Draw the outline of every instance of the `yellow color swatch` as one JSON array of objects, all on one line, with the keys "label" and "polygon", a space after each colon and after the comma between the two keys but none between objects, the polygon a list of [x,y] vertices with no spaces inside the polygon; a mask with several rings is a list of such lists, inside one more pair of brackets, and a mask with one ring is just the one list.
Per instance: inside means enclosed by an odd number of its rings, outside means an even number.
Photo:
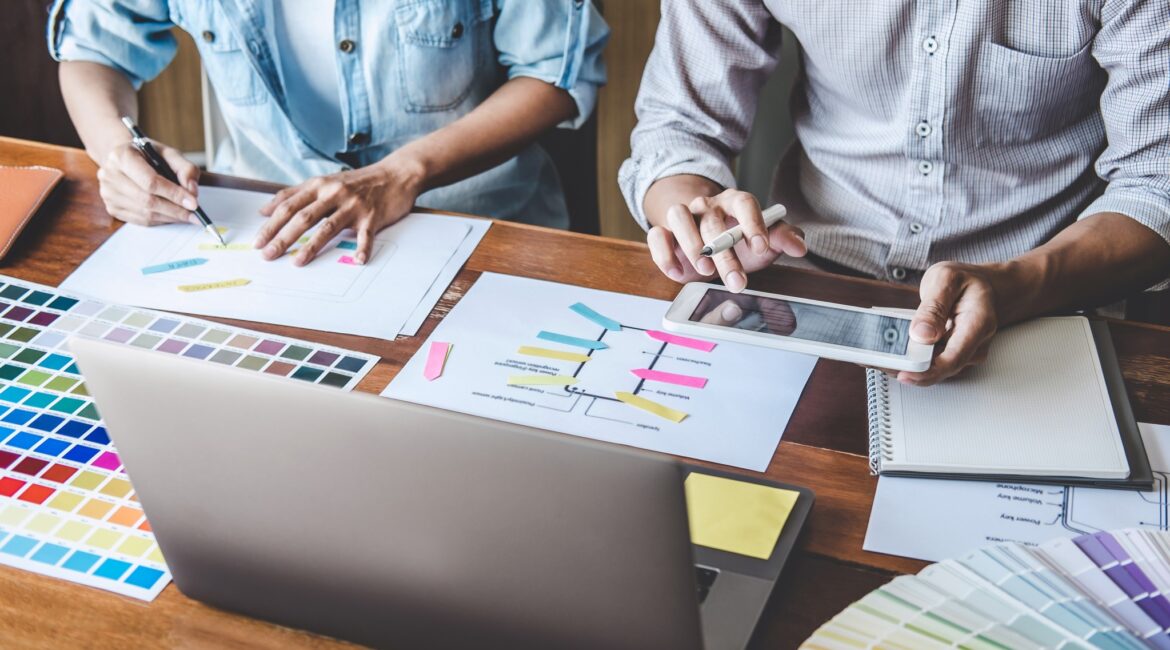
[{"label": "yellow color swatch", "polygon": [[145,559],[162,564],[165,562],[164,558],[156,544],[147,555]]},{"label": "yellow color swatch", "polygon": [[210,243],[202,243],[198,245],[198,249],[202,251],[218,250],[231,251],[246,251],[255,250],[254,246],[248,243],[230,243],[226,244]]},{"label": "yellow color swatch", "polygon": [[59,517],[46,513],[37,513],[30,521],[25,524],[24,528],[29,531],[42,534],[46,534],[60,523],[61,519]]},{"label": "yellow color swatch", "polygon": [[658,416],[676,423],[681,423],[689,414],[671,408],[664,405],[628,392],[623,392],[619,391],[614,394],[620,401]]},{"label": "yellow color swatch", "polygon": [[106,529],[96,529],[93,533],[85,542],[100,549],[111,550],[120,540],[122,535]]},{"label": "yellow color swatch", "polygon": [[75,493],[60,491],[47,503],[49,507],[66,512],[70,512],[80,504],[83,499],[83,497]]},{"label": "yellow color swatch", "polygon": [[7,505],[0,513],[0,524],[13,527],[19,526],[31,514],[30,510],[13,505]]},{"label": "yellow color swatch", "polygon": [[544,385],[561,386],[572,385],[578,383],[578,379],[574,377],[561,375],[538,375],[518,375],[510,376],[508,380],[508,385]]},{"label": "yellow color swatch", "polygon": [[113,478],[99,490],[103,494],[117,498],[121,498],[127,495],[132,490],[129,482],[123,479]]},{"label": "yellow color swatch", "polygon": [[752,483],[692,472],[685,481],[685,490],[692,542],[707,547],[766,560],[770,557],[785,523],[798,499],[798,492]]},{"label": "yellow color swatch", "polygon": [[85,490],[93,490],[107,478],[104,475],[89,471],[82,471],[70,481],[70,485]]},{"label": "yellow color swatch", "polygon": [[95,519],[102,519],[114,506],[110,503],[95,499],[90,499],[78,512],[79,515]]},{"label": "yellow color swatch", "polygon": [[69,541],[78,542],[88,534],[92,530],[92,526],[74,521],[67,521],[55,535],[57,538]]},{"label": "yellow color swatch", "polygon": [[178,290],[185,292],[195,292],[215,289],[236,287],[243,286],[250,284],[250,280],[242,278],[209,283],[194,284],[186,285],[179,285]]},{"label": "yellow color swatch", "polygon": [[129,536],[122,543],[118,548],[118,552],[134,557],[140,557],[150,549],[154,544],[151,540],[139,537]]},{"label": "yellow color swatch", "polygon": [[561,351],[531,346],[523,346],[518,349],[518,353],[521,354],[574,362],[586,362],[591,359],[588,355],[572,352]]}]

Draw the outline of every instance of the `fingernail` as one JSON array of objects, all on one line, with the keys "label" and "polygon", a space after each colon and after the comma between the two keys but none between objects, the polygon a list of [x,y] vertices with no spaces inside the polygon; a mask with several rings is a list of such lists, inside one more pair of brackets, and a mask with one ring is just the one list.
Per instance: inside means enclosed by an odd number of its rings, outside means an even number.
[{"label": "fingernail", "polygon": [[726,281],[726,285],[732,292],[741,292],[746,286],[746,278],[742,272],[734,271],[727,275]]},{"label": "fingernail", "polygon": [[273,245],[269,245],[264,247],[262,253],[265,258],[270,259],[275,258],[278,254],[277,248]]},{"label": "fingernail", "polygon": [[666,274],[668,277],[676,282],[683,282],[683,275],[680,269],[676,267],[671,267],[666,270]]},{"label": "fingernail", "polygon": [[367,255],[363,252],[361,252],[354,258],[358,265],[364,265],[367,260]]},{"label": "fingernail", "polygon": [[737,305],[733,303],[727,303],[721,308],[720,315],[723,320],[729,322],[737,322],[743,317],[742,309]]},{"label": "fingernail", "polygon": [[198,206],[198,205],[194,198],[187,197],[183,199],[182,204],[186,209],[194,211]]},{"label": "fingernail", "polygon": [[756,235],[752,238],[751,247],[754,253],[758,255],[761,255],[767,252],[769,247],[766,239],[761,235]]},{"label": "fingernail", "polygon": [[934,326],[925,322],[918,322],[911,328],[911,334],[918,339],[927,341],[932,340],[938,335]]},{"label": "fingernail", "polygon": [[266,245],[266,241],[264,239],[258,238],[253,242],[253,247],[256,249],[261,249]]},{"label": "fingernail", "polygon": [[708,257],[700,257],[696,265],[696,269],[702,274],[708,276],[712,275],[715,271],[714,263]]}]

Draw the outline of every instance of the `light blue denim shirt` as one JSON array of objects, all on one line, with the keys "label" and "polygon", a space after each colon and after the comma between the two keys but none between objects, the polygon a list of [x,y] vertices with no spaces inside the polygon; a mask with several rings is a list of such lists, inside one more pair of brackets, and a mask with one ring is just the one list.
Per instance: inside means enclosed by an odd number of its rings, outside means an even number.
[{"label": "light blue denim shirt", "polygon": [[[333,33],[347,146],[344,152],[316,151],[289,117],[289,104],[298,100],[283,91],[266,3],[279,0],[56,0],[50,11],[48,34],[49,51],[58,61],[91,61],[123,71],[136,87],[158,75],[174,58],[178,46],[170,29],[176,25],[193,35],[230,132],[212,164],[214,171],[290,184],[315,176],[375,163],[401,146],[450,123],[474,109],[507,80],[520,76],[537,78],[568,91],[578,105],[578,117],[563,127],[576,127],[590,115],[606,73],[600,53],[608,36],[607,26],[589,0],[336,0]],[[566,228],[567,211],[556,172],[544,150],[533,144],[508,161],[472,178],[423,194],[418,205]]]}]

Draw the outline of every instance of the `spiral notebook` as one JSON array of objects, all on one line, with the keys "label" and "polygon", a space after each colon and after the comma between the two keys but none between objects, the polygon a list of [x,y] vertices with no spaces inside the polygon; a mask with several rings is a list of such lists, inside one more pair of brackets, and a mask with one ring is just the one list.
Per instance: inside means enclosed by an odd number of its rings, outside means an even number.
[{"label": "spiral notebook", "polygon": [[1074,484],[1141,489],[1152,487],[1152,474],[1129,403],[1106,324],[1077,316],[1036,319],[1002,331],[994,338],[987,362],[941,384],[926,388],[902,385],[882,372],[867,370],[870,432],[869,451],[871,468],[875,474],[1043,483]]}]

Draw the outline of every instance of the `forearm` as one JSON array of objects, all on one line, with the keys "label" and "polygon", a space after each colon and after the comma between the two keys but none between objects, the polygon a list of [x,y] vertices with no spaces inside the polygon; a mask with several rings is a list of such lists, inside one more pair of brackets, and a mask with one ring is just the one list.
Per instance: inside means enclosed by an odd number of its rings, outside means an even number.
[{"label": "forearm", "polygon": [[691,174],[682,174],[662,178],[654,182],[647,191],[643,203],[643,210],[651,226],[666,226],[666,215],[669,208],[676,205],[688,205],[697,197],[712,197],[725,189],[715,182],[705,177]]},{"label": "forearm", "polygon": [[578,107],[566,91],[534,78],[520,77],[508,81],[479,106],[458,120],[402,147],[384,159],[383,163],[406,167],[416,176],[421,192],[462,180],[491,168],[511,158],[549,129],[575,116]]},{"label": "forearm", "polygon": [[67,109],[89,156],[101,165],[111,150],[128,140],[129,136],[119,120],[124,114],[137,118],[137,96],[130,81],[121,73],[109,67],[97,63],[77,61],[61,62],[59,69],[59,81]]},{"label": "forearm", "polygon": [[1002,265],[1004,281],[996,291],[1000,324],[1007,324],[1058,310],[1099,306],[1154,285],[1170,276],[1170,245],[1155,232],[1124,215],[1116,213],[1101,213],[1079,221],[1061,232],[1049,242]]}]

